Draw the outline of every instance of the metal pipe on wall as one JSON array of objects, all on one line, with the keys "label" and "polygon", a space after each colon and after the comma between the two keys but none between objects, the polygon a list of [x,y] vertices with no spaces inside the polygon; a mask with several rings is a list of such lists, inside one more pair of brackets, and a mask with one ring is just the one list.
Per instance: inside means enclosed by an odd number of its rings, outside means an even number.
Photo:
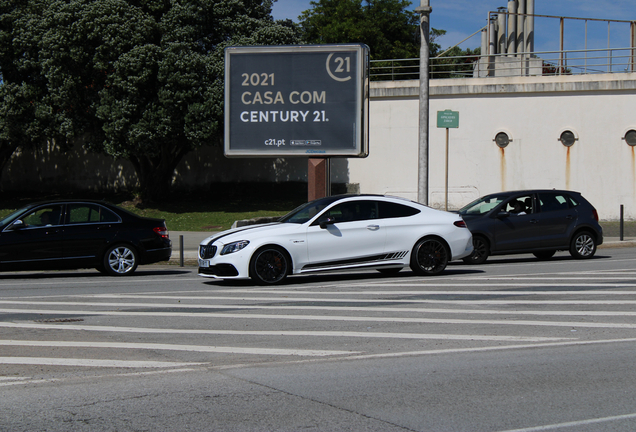
[{"label": "metal pipe on wall", "polygon": [[534,22],[535,4],[535,0],[527,0],[526,8],[527,18],[526,16],[525,37],[526,40],[525,45],[525,52],[530,53],[534,52]]},{"label": "metal pipe on wall", "polygon": [[517,53],[521,53],[525,52],[525,28],[526,0],[518,0],[517,13],[517,36],[516,40],[517,48],[516,47]]},{"label": "metal pipe on wall", "polygon": [[502,54],[507,52],[506,24],[506,16],[507,18],[506,9],[507,8],[501,7],[498,10],[498,17],[497,15],[498,23],[498,41],[497,52]]},{"label": "metal pipe on wall", "polygon": [[507,53],[514,55],[516,52],[516,37],[517,32],[516,27],[517,20],[516,18],[517,4],[517,0],[509,0],[508,5],[508,48]]}]

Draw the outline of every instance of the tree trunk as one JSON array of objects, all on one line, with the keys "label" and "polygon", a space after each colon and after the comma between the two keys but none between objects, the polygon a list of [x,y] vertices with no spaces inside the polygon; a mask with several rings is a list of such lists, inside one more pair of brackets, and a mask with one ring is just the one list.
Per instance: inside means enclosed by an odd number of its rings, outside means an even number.
[{"label": "tree trunk", "polygon": [[162,145],[161,150],[161,155],[152,156],[138,155],[130,158],[138,176],[140,197],[142,203],[159,202],[163,201],[170,193],[174,171],[181,160],[191,149],[187,146],[173,144],[171,145]]}]

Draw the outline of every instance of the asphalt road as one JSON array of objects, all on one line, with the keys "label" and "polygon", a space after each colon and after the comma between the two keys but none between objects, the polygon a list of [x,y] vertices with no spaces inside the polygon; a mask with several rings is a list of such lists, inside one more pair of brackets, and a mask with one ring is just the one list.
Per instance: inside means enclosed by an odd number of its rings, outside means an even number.
[{"label": "asphalt road", "polygon": [[372,272],[290,277],[285,285],[259,288],[248,283],[225,283],[199,278],[194,267],[146,265],[133,277],[111,278],[94,271],[3,273],[0,282],[0,431],[418,431],[631,431],[636,429],[636,265],[636,248],[601,249],[593,260],[577,261],[562,252],[546,263],[527,256],[492,258],[481,267],[454,263],[439,277],[417,277],[405,270],[394,278]]}]

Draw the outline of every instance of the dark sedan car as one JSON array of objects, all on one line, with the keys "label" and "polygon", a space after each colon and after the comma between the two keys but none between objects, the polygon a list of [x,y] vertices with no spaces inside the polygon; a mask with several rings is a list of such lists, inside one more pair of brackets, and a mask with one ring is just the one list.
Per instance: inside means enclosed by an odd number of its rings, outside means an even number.
[{"label": "dark sedan car", "polygon": [[596,209],[578,192],[559,190],[526,190],[495,193],[480,198],[463,207],[459,212],[473,235],[474,252],[463,260],[468,263],[477,264],[485,262],[490,255],[498,255],[524,253],[533,253],[538,259],[549,259],[559,250],[568,250],[573,257],[579,259],[591,258],[595,254],[597,246],[603,243],[603,235]]},{"label": "dark sedan car", "polygon": [[172,248],[165,220],[140,217],[116,206],[100,201],[78,200],[60,200],[32,204],[17,210],[0,221],[0,271],[94,268],[108,275],[131,275],[138,265],[170,260]]}]

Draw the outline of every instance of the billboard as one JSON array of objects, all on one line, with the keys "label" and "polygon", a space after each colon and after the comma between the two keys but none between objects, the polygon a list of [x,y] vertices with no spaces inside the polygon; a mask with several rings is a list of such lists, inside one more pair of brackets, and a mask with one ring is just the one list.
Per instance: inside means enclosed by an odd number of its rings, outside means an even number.
[{"label": "billboard", "polygon": [[367,157],[368,150],[368,47],[360,44],[331,45],[228,47],[225,51],[225,156],[230,157],[279,157],[286,156],[325,157]]}]

